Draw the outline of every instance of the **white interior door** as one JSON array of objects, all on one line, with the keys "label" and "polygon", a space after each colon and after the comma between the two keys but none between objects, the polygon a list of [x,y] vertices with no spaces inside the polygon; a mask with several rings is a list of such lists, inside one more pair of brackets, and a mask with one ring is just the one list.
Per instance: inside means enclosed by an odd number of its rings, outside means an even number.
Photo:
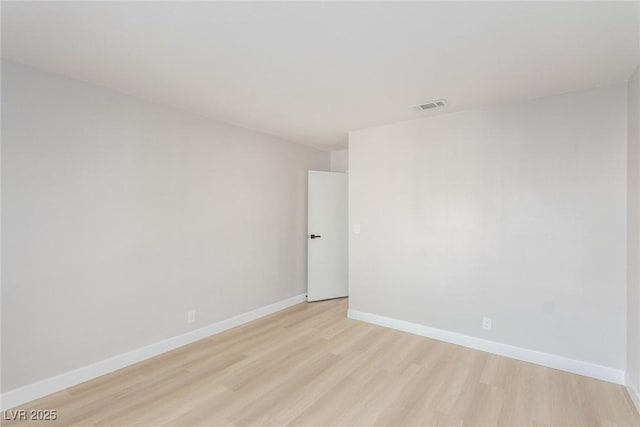
[{"label": "white interior door", "polygon": [[316,171],[309,171],[308,182],[308,301],[313,301],[348,296],[348,182],[347,173]]}]

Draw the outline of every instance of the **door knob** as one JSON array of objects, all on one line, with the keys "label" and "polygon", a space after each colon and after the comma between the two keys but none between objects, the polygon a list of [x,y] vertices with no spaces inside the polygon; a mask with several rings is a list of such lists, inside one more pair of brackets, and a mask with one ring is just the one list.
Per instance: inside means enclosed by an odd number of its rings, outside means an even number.
[{"label": "door knob", "polygon": [[311,239],[319,238],[322,236],[318,235],[312,234],[310,236]]}]

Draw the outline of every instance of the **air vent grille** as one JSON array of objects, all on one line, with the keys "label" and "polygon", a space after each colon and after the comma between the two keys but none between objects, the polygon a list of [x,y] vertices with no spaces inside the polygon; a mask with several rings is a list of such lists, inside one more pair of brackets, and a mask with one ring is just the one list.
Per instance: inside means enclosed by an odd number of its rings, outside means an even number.
[{"label": "air vent grille", "polygon": [[417,111],[434,110],[432,109],[442,108],[446,106],[447,104],[446,100],[442,99],[426,103],[413,106],[409,107]]}]

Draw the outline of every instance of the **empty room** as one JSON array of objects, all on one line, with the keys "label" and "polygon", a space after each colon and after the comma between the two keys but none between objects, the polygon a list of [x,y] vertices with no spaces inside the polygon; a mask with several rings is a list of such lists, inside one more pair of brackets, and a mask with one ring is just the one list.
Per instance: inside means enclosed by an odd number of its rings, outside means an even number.
[{"label": "empty room", "polygon": [[631,426],[640,427],[640,1],[497,2],[189,1],[1,1],[1,233],[0,424],[4,426]]}]

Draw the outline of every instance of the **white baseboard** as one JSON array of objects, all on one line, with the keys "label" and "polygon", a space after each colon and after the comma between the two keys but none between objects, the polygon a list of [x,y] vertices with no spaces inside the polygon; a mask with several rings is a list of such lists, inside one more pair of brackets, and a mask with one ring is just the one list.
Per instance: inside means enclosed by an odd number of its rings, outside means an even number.
[{"label": "white baseboard", "polygon": [[350,309],[347,314],[349,318],[366,322],[418,335],[511,358],[573,373],[606,381],[618,384],[624,384],[624,371],[587,362],[501,343],[414,323]]},{"label": "white baseboard", "polygon": [[628,392],[631,399],[635,405],[639,414],[640,412],[640,387],[636,384],[634,384],[628,374],[625,377],[625,384]]},{"label": "white baseboard", "polygon": [[0,408],[3,410],[15,407],[95,378],[199,340],[205,338],[287,308],[293,305],[306,301],[306,294],[301,294],[239,315],[186,333],[115,356],[62,374],[3,393],[0,398]]}]

